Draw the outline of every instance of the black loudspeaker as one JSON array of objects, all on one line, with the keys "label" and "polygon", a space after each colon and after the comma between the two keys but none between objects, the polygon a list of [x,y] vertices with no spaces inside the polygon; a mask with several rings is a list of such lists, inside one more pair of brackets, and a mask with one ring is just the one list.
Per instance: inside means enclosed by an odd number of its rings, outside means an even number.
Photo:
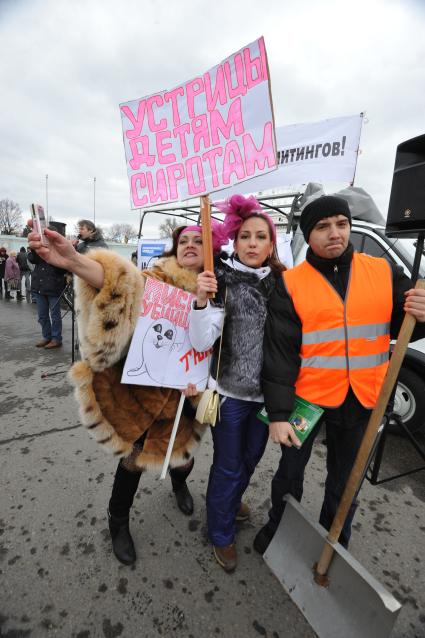
[{"label": "black loudspeaker", "polygon": [[65,236],[66,228],[66,223],[55,221],[50,221],[48,225],[48,228],[57,232],[64,236]]},{"label": "black loudspeaker", "polygon": [[425,134],[406,141],[398,145],[396,155],[386,228],[386,235],[392,237],[398,236],[415,237],[421,232],[425,232]]}]

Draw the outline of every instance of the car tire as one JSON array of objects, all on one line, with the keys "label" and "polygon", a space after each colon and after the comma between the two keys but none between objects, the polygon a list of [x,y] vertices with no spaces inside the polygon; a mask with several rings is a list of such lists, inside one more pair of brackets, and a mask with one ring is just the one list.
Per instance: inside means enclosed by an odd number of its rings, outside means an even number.
[{"label": "car tire", "polygon": [[[406,367],[402,367],[399,374],[394,403],[394,411],[408,428],[412,434],[421,431],[425,432],[425,382],[416,372]],[[389,431],[395,434],[403,434],[402,430],[399,428],[395,422],[389,423]]]}]

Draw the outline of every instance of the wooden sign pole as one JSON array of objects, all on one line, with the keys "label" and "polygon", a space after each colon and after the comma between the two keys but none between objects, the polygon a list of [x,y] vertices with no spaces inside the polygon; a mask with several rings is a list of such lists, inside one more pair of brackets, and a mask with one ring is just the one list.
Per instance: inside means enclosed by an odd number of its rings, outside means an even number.
[{"label": "wooden sign pole", "polygon": [[200,198],[201,202],[200,206],[201,214],[202,239],[203,243],[204,261],[204,270],[213,271],[213,251],[212,242],[211,219],[211,204],[208,194]]},{"label": "wooden sign pole", "polygon": [[[202,236],[204,259],[204,270],[212,271],[214,270],[212,237],[211,220],[211,205],[209,195],[205,195],[200,198],[201,225],[202,229]],[[208,298],[214,298],[214,293],[208,293]]]}]

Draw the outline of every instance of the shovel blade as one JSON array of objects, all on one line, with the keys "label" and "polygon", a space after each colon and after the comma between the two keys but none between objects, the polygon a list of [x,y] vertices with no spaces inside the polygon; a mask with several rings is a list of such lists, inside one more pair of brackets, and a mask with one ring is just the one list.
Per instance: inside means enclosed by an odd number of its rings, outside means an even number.
[{"label": "shovel blade", "polygon": [[284,514],[274,537],[264,555],[264,560],[320,638],[388,638],[397,619],[401,605],[348,551],[338,544],[335,545],[335,553],[328,574],[330,583],[328,589],[317,585],[313,579],[313,565],[318,561],[328,532],[320,525],[312,520],[296,500],[288,495]]}]

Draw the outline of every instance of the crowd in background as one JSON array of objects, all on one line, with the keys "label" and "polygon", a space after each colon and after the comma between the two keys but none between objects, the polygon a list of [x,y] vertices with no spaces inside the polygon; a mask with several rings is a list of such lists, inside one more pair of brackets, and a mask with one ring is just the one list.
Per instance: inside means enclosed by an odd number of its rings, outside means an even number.
[{"label": "crowd in background", "polygon": [[[37,305],[38,322],[41,326],[42,338],[34,345],[38,348],[50,350],[62,346],[62,328],[61,299],[68,282],[72,280],[65,270],[56,267],[48,263],[28,247],[22,246],[17,254],[13,249],[8,253],[6,247],[0,247],[0,298],[7,300],[26,301]],[[108,248],[100,232],[90,220],[79,220],[78,225],[79,231],[78,238],[73,242],[76,251],[83,254],[92,248]],[[62,234],[65,230],[65,225],[57,222],[52,222],[48,225]]]},{"label": "crowd in background", "polygon": [[[0,297],[4,295],[5,299],[15,299],[15,295],[11,293],[16,292],[16,298],[19,301],[27,298],[27,302],[31,300],[31,273],[34,269],[33,265],[28,259],[28,255],[32,252],[29,248],[21,247],[19,253],[13,250],[8,254],[5,247],[0,247]],[[25,294],[22,294],[23,289]]]}]

